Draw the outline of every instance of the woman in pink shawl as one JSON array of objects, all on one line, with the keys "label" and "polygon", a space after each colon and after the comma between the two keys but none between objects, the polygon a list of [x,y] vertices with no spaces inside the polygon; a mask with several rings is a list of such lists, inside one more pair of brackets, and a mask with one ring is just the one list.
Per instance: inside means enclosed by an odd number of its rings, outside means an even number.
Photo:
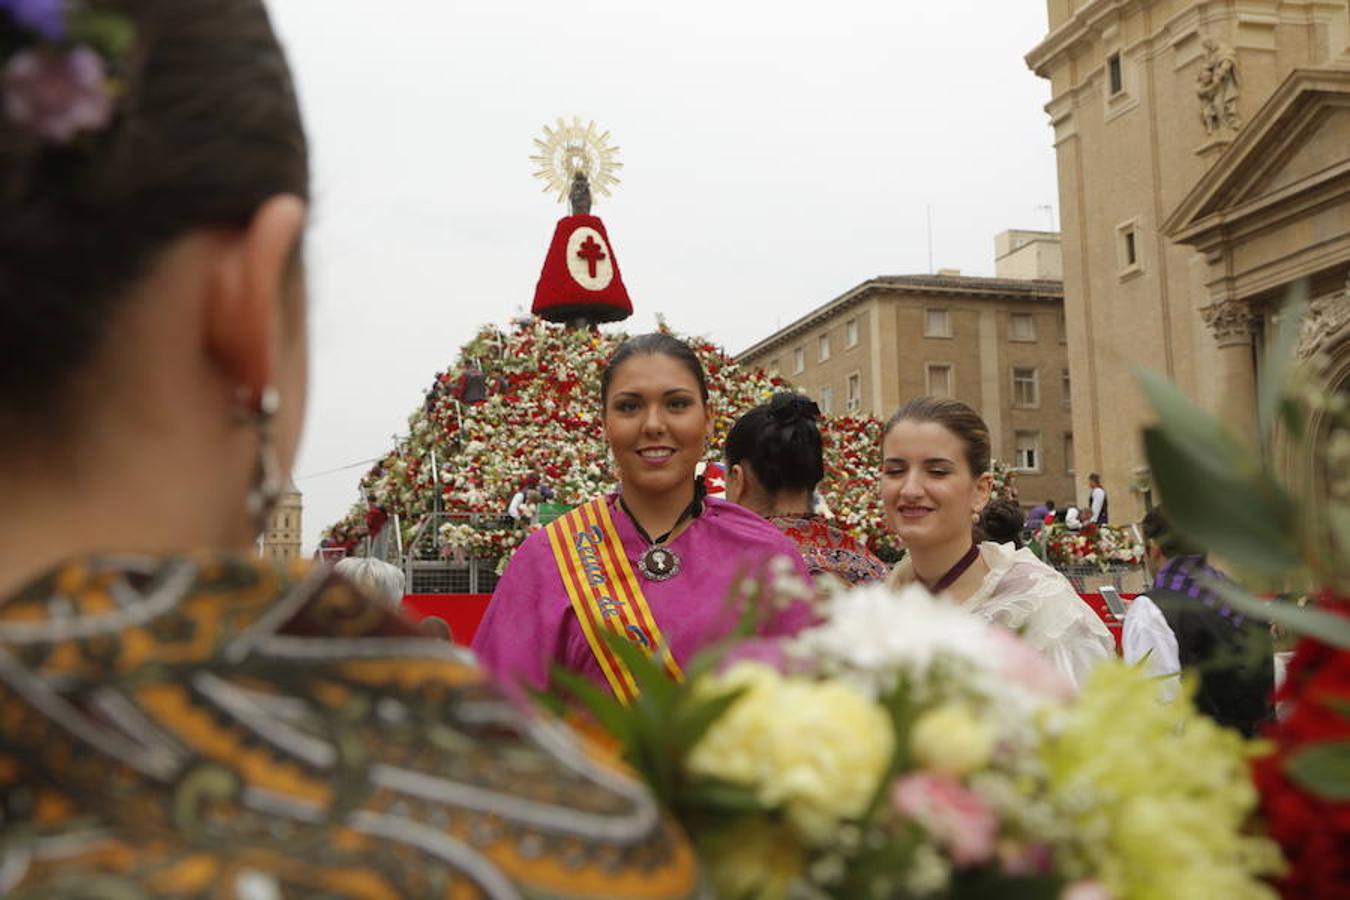
[{"label": "woman in pink shawl", "polygon": [[[546,687],[554,664],[580,673],[622,697],[635,693],[600,633],[608,629],[657,654],[674,676],[697,652],[731,633],[742,612],[733,598],[743,577],[767,578],[774,558],[786,558],[785,568],[809,583],[804,563],[791,541],[757,515],[696,490],[695,468],[703,456],[713,427],[705,377],[699,360],[684,343],[666,334],[649,334],[630,339],[617,350],[602,375],[603,429],[621,480],[621,491],[587,504],[530,538],[517,550],[498,585],[472,646],[483,664],[504,680],[538,688]],[[766,635],[791,634],[809,622],[809,607],[800,601],[783,609],[767,610],[761,630]]]}]

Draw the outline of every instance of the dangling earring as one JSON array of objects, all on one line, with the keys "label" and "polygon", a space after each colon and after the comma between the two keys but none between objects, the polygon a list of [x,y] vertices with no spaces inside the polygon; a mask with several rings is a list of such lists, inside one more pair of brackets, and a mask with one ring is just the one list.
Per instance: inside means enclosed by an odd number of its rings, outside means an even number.
[{"label": "dangling earring", "polygon": [[253,481],[246,498],[246,510],[254,524],[255,533],[260,534],[265,530],[268,518],[280,499],[284,486],[275,442],[274,429],[275,419],[280,407],[280,394],[274,386],[268,385],[260,392],[257,408],[247,412],[257,430],[258,442],[257,460]]},{"label": "dangling earring", "polygon": [[980,520],[980,513],[972,510],[971,518],[972,524],[978,524]]}]

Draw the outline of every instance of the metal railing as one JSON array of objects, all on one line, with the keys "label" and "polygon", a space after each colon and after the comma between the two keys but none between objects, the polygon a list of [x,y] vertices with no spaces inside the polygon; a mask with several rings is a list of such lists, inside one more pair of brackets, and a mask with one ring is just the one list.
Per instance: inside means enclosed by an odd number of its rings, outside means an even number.
[{"label": "metal railing", "polygon": [[1110,585],[1120,593],[1133,594],[1145,592],[1149,584],[1147,573],[1143,565],[1111,564],[1104,569],[1098,566],[1057,566],[1056,570],[1066,576],[1078,593],[1098,593],[1101,586]]},{"label": "metal railing", "polygon": [[413,531],[402,557],[407,593],[492,593],[499,579],[497,572],[498,559],[475,558],[466,548],[456,548],[443,542],[440,533],[443,525],[456,523],[485,528],[514,527],[515,521],[507,517],[441,511],[427,514]]}]

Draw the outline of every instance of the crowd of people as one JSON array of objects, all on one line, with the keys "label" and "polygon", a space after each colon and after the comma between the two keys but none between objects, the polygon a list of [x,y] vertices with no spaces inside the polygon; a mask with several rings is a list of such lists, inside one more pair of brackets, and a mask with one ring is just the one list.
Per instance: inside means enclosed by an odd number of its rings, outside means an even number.
[{"label": "crowd of people", "polygon": [[[955,400],[915,399],[886,423],[878,483],[888,523],[908,552],[892,571],[812,507],[823,472],[816,406],[801,395],[780,395],[741,418],[726,443],[727,499],[705,496],[695,475],[713,430],[703,369],[685,344],[659,333],[629,339],[608,362],[597,399],[621,488],[571,510],[522,544],[500,581],[470,654],[404,621],[392,602],[402,589],[388,569],[277,568],[250,552],[295,456],[307,389],[305,234],[310,197],[309,148],[289,70],[261,0],[121,0],[103,5],[132,41],[75,58],[62,30],[82,3],[2,2],[1,48],[43,84],[9,78],[0,151],[0,483],[9,504],[0,536],[0,894],[16,896],[173,896],[546,896],[699,897],[702,887],[690,845],[641,787],[561,726],[531,716],[515,697],[520,687],[544,688],[557,665],[623,697],[636,689],[607,632],[657,653],[675,678],[696,653],[732,633],[753,603],[760,635],[788,635],[813,620],[806,586],[815,580],[917,582],[984,619],[1018,631],[1074,682],[1115,650],[1110,633],[1064,578],[1018,545],[1011,509],[991,503],[990,433],[976,412]],[[1173,556],[1160,574],[1171,592],[1191,597],[1191,556]],[[1182,666],[1193,651],[1190,625],[1168,618]],[[510,514],[523,518],[543,493],[526,485]],[[1106,522],[1108,504],[1097,482],[1090,520]],[[482,384],[454,385],[473,403]]]}]

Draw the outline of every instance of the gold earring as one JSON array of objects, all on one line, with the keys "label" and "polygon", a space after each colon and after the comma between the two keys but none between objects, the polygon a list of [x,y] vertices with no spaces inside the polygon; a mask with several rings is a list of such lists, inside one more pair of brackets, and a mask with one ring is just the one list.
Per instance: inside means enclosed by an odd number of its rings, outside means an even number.
[{"label": "gold earring", "polygon": [[971,518],[972,524],[978,524],[980,520],[980,515],[978,511],[972,511]]}]

